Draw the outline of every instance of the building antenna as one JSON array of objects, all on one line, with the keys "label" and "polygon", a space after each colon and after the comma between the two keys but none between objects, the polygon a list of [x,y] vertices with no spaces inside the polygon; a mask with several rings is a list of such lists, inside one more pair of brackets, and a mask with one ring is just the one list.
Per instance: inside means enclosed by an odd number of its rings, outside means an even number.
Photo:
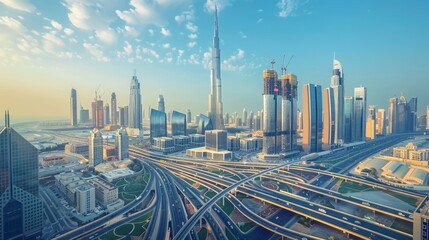
[{"label": "building antenna", "polygon": [[274,59],[271,61],[272,69],[274,69],[274,64],[276,63]]}]

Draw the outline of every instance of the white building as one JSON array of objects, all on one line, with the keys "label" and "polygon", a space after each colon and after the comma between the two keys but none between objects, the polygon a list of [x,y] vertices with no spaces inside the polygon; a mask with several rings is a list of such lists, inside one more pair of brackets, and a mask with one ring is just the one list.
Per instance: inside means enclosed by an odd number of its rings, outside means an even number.
[{"label": "white building", "polygon": [[123,160],[128,158],[129,156],[128,150],[129,146],[129,138],[127,133],[125,129],[123,128],[121,128],[116,132],[115,137],[115,145],[117,152],[118,156],[118,160]]},{"label": "white building", "polygon": [[84,184],[77,187],[76,188],[76,209],[79,213],[83,214],[87,214],[95,209],[95,188],[88,184]]},{"label": "white building", "polygon": [[95,128],[90,132],[89,139],[89,166],[95,167],[103,161],[103,141],[101,132],[97,129]]}]

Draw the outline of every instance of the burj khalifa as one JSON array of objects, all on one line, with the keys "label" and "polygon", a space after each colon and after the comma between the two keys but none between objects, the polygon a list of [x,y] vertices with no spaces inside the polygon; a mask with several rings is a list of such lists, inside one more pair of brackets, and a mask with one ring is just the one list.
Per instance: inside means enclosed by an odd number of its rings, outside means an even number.
[{"label": "burj khalifa", "polygon": [[224,129],[223,112],[222,94],[221,87],[221,76],[220,67],[221,69],[220,58],[219,40],[218,31],[218,23],[217,8],[215,9],[214,24],[214,33],[212,53],[211,76],[210,82],[211,84],[211,90],[209,96],[209,118],[211,119],[214,129]]}]

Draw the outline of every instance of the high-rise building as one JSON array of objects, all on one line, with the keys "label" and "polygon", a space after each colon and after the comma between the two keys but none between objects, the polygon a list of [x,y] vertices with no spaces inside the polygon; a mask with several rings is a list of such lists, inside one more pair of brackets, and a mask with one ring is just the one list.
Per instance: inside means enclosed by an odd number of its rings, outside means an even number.
[{"label": "high-rise building", "polygon": [[104,114],[103,118],[104,116],[104,125],[106,125],[110,124],[110,109],[108,104],[107,103],[104,107],[103,114]]},{"label": "high-rise building", "polygon": [[388,134],[392,134],[397,133],[397,98],[391,98],[389,99],[388,120]]},{"label": "high-rise building", "polygon": [[192,117],[191,110],[189,109],[187,109],[186,117],[187,123],[191,123],[192,119]]},{"label": "high-rise building", "polygon": [[365,135],[366,139],[375,139],[376,133],[376,117],[377,111],[375,106],[371,105],[369,106],[368,107],[368,112],[366,120],[366,128]]},{"label": "high-rise building", "polygon": [[213,130],[214,128],[210,118],[202,114],[201,113],[198,117],[198,124],[197,133],[200,134],[205,134],[205,131],[208,130]]},{"label": "high-rise building", "polygon": [[171,126],[172,136],[185,135],[187,135],[187,122],[186,115],[182,113],[175,111],[173,111],[172,115]]},{"label": "high-rise building", "polygon": [[298,85],[297,76],[293,74],[287,74],[283,73],[281,79],[281,96],[282,94],[281,103],[281,150],[285,152],[288,151],[292,151],[296,149],[297,143],[296,135],[297,123],[296,112],[297,114],[297,93]]},{"label": "high-rise building", "polygon": [[249,115],[248,116],[246,121],[246,125],[249,129],[253,129],[254,128],[253,119],[254,116],[253,111],[250,111]]},{"label": "high-rise building", "polygon": [[407,114],[407,104],[405,96],[401,96],[399,99],[399,102],[397,103],[396,110],[396,125],[397,129],[396,133],[403,133],[405,132],[406,124],[407,118],[406,120]]},{"label": "high-rise building", "polygon": [[406,130],[408,132],[412,132],[416,131],[417,127],[417,98],[414,97],[410,99],[407,105],[407,111]]},{"label": "high-rise building", "polygon": [[335,116],[336,118],[335,109],[334,88],[325,88],[323,91],[323,126],[322,145],[322,149],[326,150],[330,150],[335,144],[335,133],[336,127]]},{"label": "high-rise building", "polygon": [[429,130],[429,105],[427,105],[426,114],[426,129]]},{"label": "high-rise building", "polygon": [[224,115],[224,124],[229,124],[230,122],[230,118],[229,113],[226,112]]},{"label": "high-rise building", "polygon": [[383,109],[379,109],[377,110],[376,123],[376,134],[379,135],[384,135],[385,133],[385,110]]},{"label": "high-rise building", "polygon": [[165,112],[165,103],[163,95],[159,95],[158,100],[158,110],[162,112]]},{"label": "high-rise building", "polygon": [[344,141],[344,75],[342,66],[340,62],[334,57],[333,64],[333,68],[331,80],[331,86],[329,86],[333,89],[334,111],[334,130],[333,134],[334,144],[341,145]]},{"label": "high-rise building", "polygon": [[209,96],[209,104],[208,117],[210,118],[213,125],[214,129],[224,129],[223,116],[223,108],[221,86],[221,74],[220,51],[219,45],[218,22],[217,9],[216,7],[214,18],[214,33],[212,53],[211,72],[211,90]]},{"label": "high-rise building", "polygon": [[128,108],[128,127],[138,129],[142,129],[142,112],[141,95],[140,84],[138,80],[136,75],[134,74],[131,81],[130,90],[130,98]]},{"label": "high-rise building", "polygon": [[117,110],[117,105],[116,94],[113,92],[111,95],[111,110],[110,108],[111,114],[111,118],[110,116],[111,124],[114,125],[118,125],[118,121],[117,116],[118,115]]},{"label": "high-rise building", "polygon": [[155,109],[151,109],[150,120],[150,138],[153,142],[153,138],[162,137],[166,137],[167,135],[167,124],[166,113]]},{"label": "high-rise building", "polygon": [[118,156],[118,160],[123,160],[128,158],[129,156],[128,150],[129,146],[129,138],[127,133],[124,128],[121,127],[116,133],[115,136],[115,145],[117,152]]},{"label": "high-rise building", "polygon": [[263,97],[264,117],[263,132],[264,132],[262,153],[266,155],[278,154],[281,150],[281,119],[282,114],[281,109],[281,97],[277,97],[281,94],[281,83],[278,79],[277,72],[273,69],[265,69],[263,72],[263,76],[264,88]]},{"label": "high-rise building", "polygon": [[242,118],[243,122],[242,123],[243,126],[246,126],[246,122],[248,114],[245,108],[243,109]]},{"label": "high-rise building", "polygon": [[322,91],[321,86],[312,84],[305,84],[303,88],[303,128],[302,147],[305,152],[317,152],[321,150],[322,144],[322,131],[323,127],[322,120]]},{"label": "high-rise building", "polygon": [[89,166],[94,167],[103,162],[103,141],[101,132],[98,129],[94,128],[91,132],[90,130],[89,139]]},{"label": "high-rise building", "polygon": [[103,102],[101,99],[97,99],[97,96],[92,103],[91,107],[92,107],[92,124],[94,128],[98,128],[100,129],[104,127],[104,121],[103,117],[104,113],[103,108]]},{"label": "high-rise building", "polygon": [[77,126],[77,95],[76,90],[72,88],[71,90],[70,105],[70,116],[71,126]]},{"label": "high-rise building", "polygon": [[302,131],[303,127],[303,119],[302,110],[301,112],[298,108],[297,112],[296,117],[297,115],[297,130],[298,130]]},{"label": "high-rise building", "polygon": [[354,125],[354,98],[351,96],[346,96],[344,100],[344,142],[346,143],[350,143],[355,140],[354,139],[354,133],[353,129]]},{"label": "high-rise building", "polygon": [[0,191],[1,195],[0,208],[0,239],[40,239],[44,222],[42,203],[39,197],[39,171],[38,150],[13,129],[10,127],[9,112],[5,112],[5,126],[0,131]]},{"label": "high-rise building", "polygon": [[366,121],[366,112],[367,92],[365,87],[356,87],[358,88],[354,88],[354,122],[353,120],[354,126],[353,128],[354,132],[354,141],[364,141],[365,139]]},{"label": "high-rise building", "polygon": [[89,111],[88,109],[81,106],[80,111],[80,123],[89,123]]}]

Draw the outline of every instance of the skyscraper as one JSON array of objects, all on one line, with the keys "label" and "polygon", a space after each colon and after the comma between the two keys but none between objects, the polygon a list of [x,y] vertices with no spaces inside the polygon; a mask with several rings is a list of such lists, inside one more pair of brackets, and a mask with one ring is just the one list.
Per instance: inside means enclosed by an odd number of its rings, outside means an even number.
[{"label": "skyscraper", "polygon": [[366,120],[366,128],[365,135],[366,139],[375,139],[376,133],[376,115],[377,111],[375,106],[371,105],[368,108],[368,112]]},{"label": "skyscraper", "polygon": [[244,107],[242,115],[242,121],[243,119],[242,124],[244,126],[246,126],[247,116],[248,115],[246,110]]},{"label": "skyscraper", "polygon": [[165,112],[165,103],[163,95],[159,95],[158,100],[158,110],[162,112]]},{"label": "skyscraper", "polygon": [[426,114],[426,129],[429,130],[429,105],[427,105]]},{"label": "skyscraper", "polygon": [[104,123],[103,114],[104,116],[103,107],[103,102],[101,99],[97,99],[97,95],[96,97],[92,103],[91,105],[92,115],[92,124],[94,128],[98,128],[100,129],[104,127]]},{"label": "skyscraper", "polygon": [[388,134],[393,134],[397,132],[397,98],[391,98],[389,99],[388,120]]},{"label": "skyscraper", "polygon": [[187,118],[185,114],[175,111],[173,111],[171,119],[171,128],[172,136],[185,135],[187,135]]},{"label": "skyscraper", "polygon": [[131,81],[130,90],[130,97],[128,109],[128,115],[129,113],[128,122],[128,127],[132,128],[141,129],[142,129],[142,112],[141,95],[140,84],[138,80],[136,75],[134,74]]},{"label": "skyscraper", "polygon": [[90,130],[89,139],[88,137],[89,143],[89,166],[94,167],[101,163],[102,163],[103,157],[103,141],[101,132],[98,129],[94,128],[91,132]]},{"label": "skyscraper", "polygon": [[334,146],[335,142],[335,135],[336,125],[335,118],[336,114],[335,113],[335,109],[334,88],[327,88],[323,90],[323,127],[322,144],[322,148],[325,150],[329,150]]},{"label": "skyscraper", "polygon": [[297,120],[296,116],[297,110],[297,93],[298,85],[297,76],[293,74],[287,74],[283,73],[281,79],[281,96],[282,94],[281,103],[281,139],[282,145],[281,150],[285,152],[288,151],[293,151],[296,147],[297,140],[296,138]]},{"label": "skyscraper", "polygon": [[407,111],[406,130],[408,132],[412,132],[416,131],[417,125],[417,98],[414,97],[410,99],[407,105]]},{"label": "skyscraper", "polygon": [[322,144],[322,131],[323,127],[322,120],[322,91],[321,86],[312,84],[305,84],[303,87],[303,128],[302,147],[305,152],[317,152],[321,150]]},{"label": "skyscraper", "polygon": [[124,128],[121,128],[116,132],[115,137],[115,145],[118,155],[118,160],[123,160],[129,157],[128,149],[129,147],[129,140],[128,135]]},{"label": "skyscraper", "polygon": [[405,96],[400,96],[399,101],[397,104],[396,109],[396,124],[397,130],[396,128],[396,133],[404,133],[405,131],[406,126],[407,108],[407,104]]},{"label": "skyscraper", "polygon": [[333,134],[334,144],[342,144],[344,140],[344,75],[342,66],[340,62],[334,56],[333,65],[333,70],[331,80],[331,88],[333,89],[334,111],[334,130]]},{"label": "skyscraper", "polygon": [[277,97],[280,93],[281,82],[278,79],[277,72],[273,69],[265,69],[263,72],[263,80],[264,84],[263,101],[264,112],[263,117],[263,131],[264,135],[263,140],[263,147],[262,152],[266,155],[278,154],[281,150],[281,97]]},{"label": "skyscraper", "polygon": [[71,90],[70,105],[70,114],[71,126],[77,126],[77,95],[76,90],[72,88]]},{"label": "skyscraper", "polygon": [[38,151],[35,147],[10,127],[9,112],[5,112],[5,126],[0,131],[0,191],[1,195],[0,208],[0,239],[36,239],[40,238],[44,222],[42,204],[39,198],[39,178],[38,174],[39,170]]},{"label": "skyscraper", "polygon": [[167,135],[167,122],[166,113],[155,109],[151,109],[150,120],[150,138],[153,142],[153,138],[160,137],[166,137]]},{"label": "skyscraper", "polygon": [[367,94],[366,89],[365,87],[358,87],[354,89],[354,125],[354,140],[357,141],[363,141],[365,140],[366,120],[366,98]]},{"label": "skyscraper", "polygon": [[116,94],[113,92],[111,95],[111,110],[110,108],[111,115],[110,120],[112,125],[118,125],[117,112],[117,105]]},{"label": "skyscraper", "polygon": [[353,132],[354,124],[354,98],[351,96],[346,96],[344,102],[344,142],[347,143],[351,143],[354,139],[354,130]]},{"label": "skyscraper", "polygon": [[187,109],[186,117],[187,123],[191,123],[192,117],[191,110],[189,109]]},{"label": "skyscraper", "polygon": [[80,123],[89,123],[89,111],[88,109],[81,106],[80,109]]},{"label": "skyscraper", "polygon": [[384,135],[385,133],[385,110],[383,109],[378,109],[377,111],[376,122],[377,120],[376,127],[376,134],[379,135]]},{"label": "skyscraper", "polygon": [[104,107],[104,112],[103,110],[104,118],[104,125],[106,125],[110,124],[110,109],[108,104],[107,103]]},{"label": "skyscraper", "polygon": [[223,116],[223,108],[221,86],[221,75],[220,52],[219,43],[218,26],[218,22],[217,9],[216,7],[214,18],[214,33],[212,53],[211,72],[211,90],[209,96],[209,104],[208,117],[210,118],[214,128],[217,129],[224,129]]}]

